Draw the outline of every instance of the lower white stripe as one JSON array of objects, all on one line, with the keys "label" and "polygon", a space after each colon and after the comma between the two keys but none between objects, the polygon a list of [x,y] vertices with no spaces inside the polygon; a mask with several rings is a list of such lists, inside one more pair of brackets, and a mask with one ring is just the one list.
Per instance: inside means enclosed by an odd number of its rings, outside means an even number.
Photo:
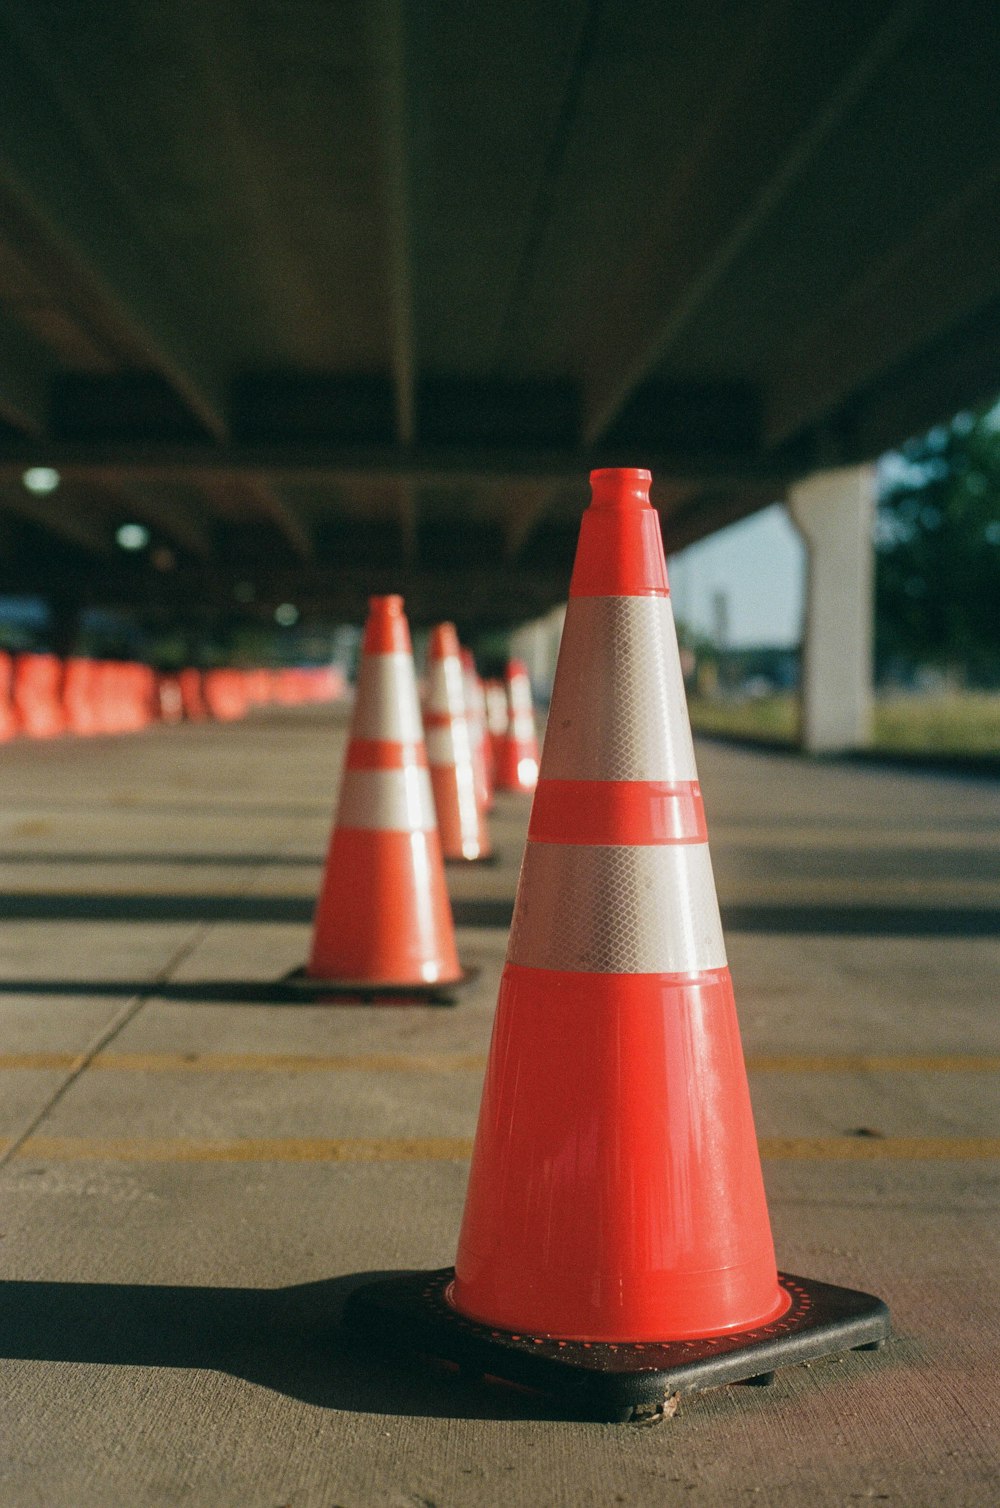
[{"label": "lower white stripe", "polygon": [[406,769],[390,770],[348,770],[344,773],[336,819],[337,826],[375,830],[411,831],[431,831],[437,826],[429,774],[423,766],[414,766]]},{"label": "lower white stripe", "polygon": [[471,763],[472,754],[468,727],[465,721],[461,719],[453,722],[446,727],[428,729],[426,735],[426,745],[429,764],[433,766],[463,766]]},{"label": "lower white stripe", "polygon": [[727,963],[708,844],[637,846],[556,845],[529,841],[525,849],[507,955],[509,963],[548,969],[602,973],[686,973],[721,968]]},{"label": "lower white stripe", "polygon": [[424,738],[412,656],[406,653],[363,655],[359,668],[356,699],[351,728],[352,736],[367,739],[379,739],[402,742],[417,742]]}]

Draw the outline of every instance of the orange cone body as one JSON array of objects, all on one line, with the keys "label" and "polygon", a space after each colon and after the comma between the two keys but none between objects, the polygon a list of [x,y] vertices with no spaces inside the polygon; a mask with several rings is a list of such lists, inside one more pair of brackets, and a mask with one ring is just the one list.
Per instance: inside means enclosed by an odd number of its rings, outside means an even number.
[{"label": "orange cone body", "polygon": [[539,752],[533,712],[531,687],[526,666],[520,660],[511,660],[506,669],[507,727],[500,743],[497,759],[496,785],[499,789],[527,793],[534,791],[537,782],[539,766]]},{"label": "orange cone body", "polygon": [[463,674],[458,638],[453,624],[445,623],[434,628],[430,637],[427,673],[427,692],[424,719],[432,785],[443,854],[446,859],[478,860],[489,856],[490,846],[483,811],[478,801],[470,727],[466,711]]},{"label": "orange cone body", "polygon": [[61,702],[62,662],[53,654],[21,654],[15,658],[13,687],[15,704],[22,731],[30,737],[45,738],[57,735],[66,730],[66,720]]},{"label": "orange cone body", "polygon": [[66,659],[63,682],[63,706],[68,730],[77,735],[89,736],[102,732],[98,695],[98,675],[96,663],[90,659],[75,656]]},{"label": "orange cone body", "polygon": [[408,626],[400,596],[372,597],[363,643],[349,744],[335,822],[316,915],[308,975],[313,978],[387,984],[454,982],[461,978],[428,771]]},{"label": "orange cone body", "polygon": [[179,672],[177,678],[180,689],[185,720],[195,721],[203,719],[207,716],[202,689],[202,672],[194,667],[186,667]]},{"label": "orange cone body", "polygon": [[482,812],[489,813],[494,806],[493,769],[492,749],[486,723],[486,702],[483,684],[478,675],[472,651],[462,647],[461,654],[466,711],[469,723],[475,785],[479,807]]},{"label": "orange cone body", "polygon": [[493,1035],[451,1298],[460,1313],[509,1331],[593,1341],[628,1342],[679,1340],[744,1331],[779,1317],[789,1303],[778,1282],[743,1058],[706,836],[657,516],[648,504],[648,471],[594,472],[594,501],[584,516]]},{"label": "orange cone body", "polygon": [[13,662],[11,656],[0,650],[0,742],[5,742],[15,737],[19,730],[19,721],[13,700]]}]

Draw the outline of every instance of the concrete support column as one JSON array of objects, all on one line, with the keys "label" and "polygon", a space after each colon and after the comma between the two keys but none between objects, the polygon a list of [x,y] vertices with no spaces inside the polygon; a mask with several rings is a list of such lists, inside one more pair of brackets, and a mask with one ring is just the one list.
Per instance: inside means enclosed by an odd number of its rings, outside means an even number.
[{"label": "concrete support column", "polygon": [[870,741],[872,708],[874,467],[864,466],[819,472],[790,488],[788,512],[807,542],[808,563],[801,679],[801,743],[810,752],[838,752],[865,746]]}]

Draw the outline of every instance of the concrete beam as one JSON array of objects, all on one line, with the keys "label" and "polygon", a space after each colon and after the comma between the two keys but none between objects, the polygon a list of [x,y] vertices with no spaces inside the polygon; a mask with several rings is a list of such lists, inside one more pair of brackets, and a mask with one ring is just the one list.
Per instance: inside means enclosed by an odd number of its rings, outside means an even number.
[{"label": "concrete beam", "polygon": [[[521,479],[580,487],[593,467],[636,465],[635,447],[607,446],[591,451],[557,445],[502,443],[415,444],[412,448],[389,444],[316,443],[208,446],[154,440],[129,442],[98,440],[81,443],[60,441],[47,444],[44,457],[37,447],[11,441],[0,446],[0,477],[17,475],[28,464],[52,464],[68,475],[91,478],[177,480],[204,486],[213,481],[267,478],[276,484],[301,482],[374,481],[408,478],[428,484],[477,484],[485,480]],[[733,482],[754,480],[782,490],[792,474],[791,467],[739,458],[678,454],[649,446],[640,459],[657,478],[692,479],[706,486],[724,486]]]},{"label": "concrete beam", "polygon": [[[416,422],[416,360],[414,331],[409,188],[404,13],[403,0],[378,0],[369,9],[378,102],[376,128],[380,156],[390,351],[394,386],[396,439],[406,447],[414,442]],[[411,493],[406,507],[413,515],[415,502]],[[404,510],[404,531],[408,513]]]},{"label": "concrete beam", "polygon": [[0,419],[12,427],[32,435],[42,435],[48,424],[50,382],[57,365],[52,353],[6,311],[0,310]]},{"label": "concrete beam", "polygon": [[[45,495],[35,495],[14,484],[0,489],[0,510],[29,521],[54,537],[102,560],[114,555],[114,546],[106,519],[87,505],[85,501],[62,490]],[[51,588],[52,582],[44,571],[36,582],[22,584],[19,590],[35,590],[46,594]],[[18,580],[23,580],[21,571],[17,570],[7,589],[18,590]],[[73,590],[73,581],[69,579],[61,585],[65,593]]]},{"label": "concrete beam", "polygon": [[1000,259],[997,255],[997,227],[1000,223],[1000,166],[994,166],[985,179],[968,186],[922,227],[918,235],[872,269],[865,267],[850,291],[811,328],[781,363],[781,379],[766,398],[765,446],[779,445],[906,359],[912,353],[1000,294]]},{"label": "concrete beam", "polygon": [[[697,315],[735,261],[802,176],[815,155],[897,49],[922,9],[921,0],[899,0],[879,22],[875,6],[852,16],[860,25],[851,36],[845,12],[803,29],[801,12],[793,17],[782,3],[756,6],[758,30],[752,46],[729,50],[730,65],[719,69],[710,128],[691,154],[680,154],[675,177],[658,192],[649,227],[637,234],[635,255],[594,327],[583,370],[585,397],[584,441],[594,445],[610,430],[632,396],[655,369],[670,346]],[[781,122],[767,135],[766,150],[748,153],[748,145],[761,142],[760,120]],[[770,93],[762,99],[759,88],[766,78]],[[763,74],[758,60],[766,55],[769,67]]]},{"label": "concrete beam", "polygon": [[165,262],[140,202],[130,194],[121,167],[87,107],[37,37],[29,11],[21,6],[0,9],[0,92],[5,104],[0,116],[0,212],[13,242],[42,280],[72,298],[74,305],[87,311],[88,324],[124,348],[123,363],[157,370],[168,380],[208,432],[219,438],[225,433],[224,383],[210,352],[196,348],[178,280],[178,269]]},{"label": "concrete beam", "polygon": [[808,552],[807,585],[801,671],[801,743],[811,753],[836,753],[864,747],[870,741],[872,710],[874,523],[875,480],[873,467],[865,466],[819,472],[789,489],[788,512],[805,539]]}]

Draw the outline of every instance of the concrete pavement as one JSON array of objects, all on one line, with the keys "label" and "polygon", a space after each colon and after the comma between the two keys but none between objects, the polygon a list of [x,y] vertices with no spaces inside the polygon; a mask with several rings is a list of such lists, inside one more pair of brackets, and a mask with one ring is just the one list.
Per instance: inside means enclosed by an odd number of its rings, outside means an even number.
[{"label": "concrete pavement", "polygon": [[1000,1031],[994,1006],[1000,949],[1000,801],[995,784],[802,761],[704,744],[698,752],[780,1262],[786,1269],[875,1291],[890,1301],[899,1338],[886,1350],[783,1372],[771,1390],[737,1388],[685,1402],[678,1418],[656,1428],[568,1424],[534,1401],[361,1355],[337,1333],[338,1310],[358,1274],[451,1261],[527,805],[506,799],[493,823],[501,864],[450,874],[463,957],[483,971],[458,1009],[268,1004],[266,984],[303,960],[343,742],[343,713],[288,709],[230,727],[180,727],[119,739],[2,748],[0,1038],[0,1500],[6,1505],[186,1504],[361,1508],[365,1505],[594,1504],[989,1504],[996,1501]]}]

